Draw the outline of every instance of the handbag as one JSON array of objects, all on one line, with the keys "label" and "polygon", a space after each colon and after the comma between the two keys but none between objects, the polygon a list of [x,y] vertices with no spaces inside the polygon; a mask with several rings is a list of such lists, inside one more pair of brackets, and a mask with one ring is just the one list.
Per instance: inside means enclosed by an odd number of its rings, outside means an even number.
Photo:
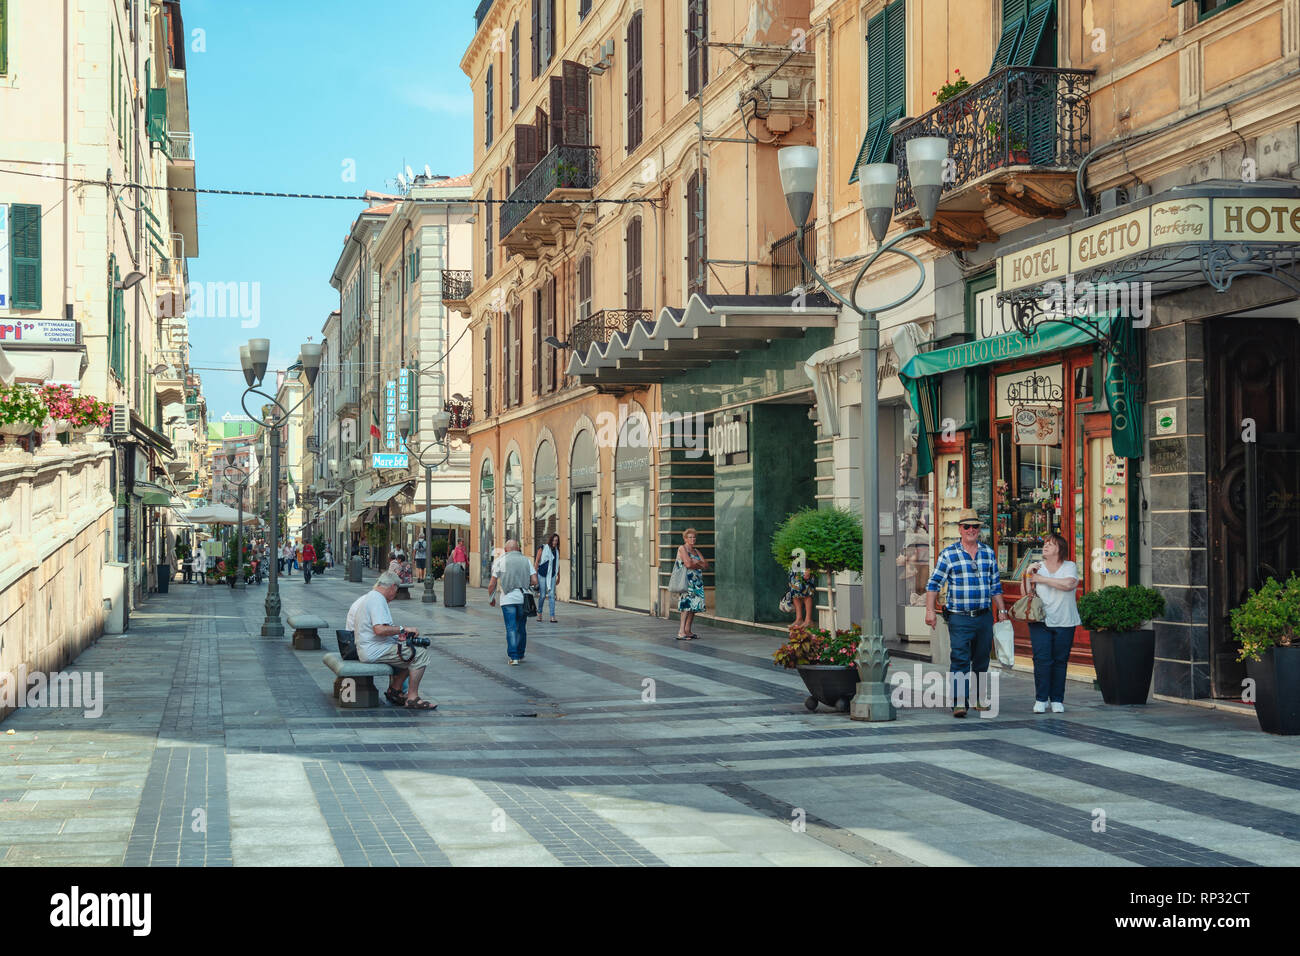
[{"label": "handbag", "polygon": [[1044,620],[1045,614],[1041,598],[1035,593],[1026,593],[1019,598],[1010,609],[1011,616],[1018,620],[1029,622],[1040,622]]},{"label": "handbag", "polygon": [[524,595],[523,606],[525,617],[529,618],[536,617],[538,610],[536,597],[534,593],[531,589],[527,588],[522,590]]},{"label": "handbag", "polygon": [[997,661],[1003,666],[1010,668],[1014,666],[1014,630],[1011,622],[1004,620],[993,624],[993,641]]},{"label": "handbag", "polygon": [[358,657],[356,649],[354,632],[349,630],[336,630],[336,637],[338,642],[340,657],[346,661],[357,661]]},{"label": "handbag", "polygon": [[678,564],[673,570],[671,574],[668,589],[670,593],[682,593],[687,589],[688,585],[687,570],[684,565]]},{"label": "handbag", "polygon": [[779,606],[780,611],[788,613],[794,611],[793,600],[793,590],[788,590],[780,601]]}]

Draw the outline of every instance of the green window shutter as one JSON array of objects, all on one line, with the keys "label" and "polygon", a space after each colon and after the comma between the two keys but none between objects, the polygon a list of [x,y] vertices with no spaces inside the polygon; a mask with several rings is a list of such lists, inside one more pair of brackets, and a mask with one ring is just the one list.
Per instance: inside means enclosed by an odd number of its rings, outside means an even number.
[{"label": "green window shutter", "polygon": [[10,251],[11,305],[12,309],[39,310],[42,304],[41,275],[41,209],[40,205],[12,204],[10,208]]},{"label": "green window shutter", "polygon": [[993,72],[1015,62],[1015,57],[1025,31],[1025,22],[1028,16],[1029,0],[1003,0],[1002,17],[1002,34],[995,52],[990,72]]},{"label": "green window shutter", "polygon": [[896,2],[882,11],[886,17],[887,61],[886,101],[885,108],[888,112],[896,111],[899,118],[906,109],[906,68],[905,19],[906,3]]},{"label": "green window shutter", "polygon": [[868,121],[869,125],[881,116],[885,112],[887,76],[886,14],[883,10],[869,21],[867,37],[868,49],[868,76],[867,81]]},{"label": "green window shutter", "polygon": [[1171,7],[1176,7],[1187,1],[1185,0],[1172,0]]},{"label": "green window shutter", "polygon": [[883,118],[879,118],[869,124],[868,129],[854,163],[849,182],[850,186],[858,181],[858,168],[865,163],[869,162],[883,123]]},{"label": "green window shutter", "polygon": [[0,0],[0,75],[7,74],[7,0]]},{"label": "green window shutter", "polygon": [[902,107],[896,107],[882,118],[879,132],[867,161],[871,163],[880,163],[890,161],[890,153],[893,143],[893,136],[890,132],[890,127],[902,117]]},{"label": "green window shutter", "polygon": [[1012,65],[1027,66],[1033,63],[1037,55],[1039,48],[1048,32],[1048,26],[1052,21],[1055,8],[1055,0],[1041,0],[1030,11],[1026,20],[1022,40],[1012,60]]},{"label": "green window shutter", "polygon": [[868,162],[881,162],[888,155],[893,139],[887,128],[905,112],[906,83],[905,36],[905,3],[899,0],[872,17],[868,25],[868,78],[867,87],[868,109],[868,128],[851,172],[849,184],[858,182],[857,167]]}]

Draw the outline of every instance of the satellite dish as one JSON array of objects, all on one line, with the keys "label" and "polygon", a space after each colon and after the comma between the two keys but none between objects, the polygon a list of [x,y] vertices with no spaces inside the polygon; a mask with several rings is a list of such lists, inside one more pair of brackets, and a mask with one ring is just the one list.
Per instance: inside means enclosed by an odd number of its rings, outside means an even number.
[{"label": "satellite dish", "polygon": [[396,178],[399,185],[404,191],[407,185],[406,180],[403,175],[399,173]]},{"label": "satellite dish", "polygon": [[409,164],[405,169],[406,176],[408,181],[413,181],[415,177],[413,172]]},{"label": "satellite dish", "polygon": [[425,178],[432,179],[431,167],[427,164],[425,164],[424,169]]}]

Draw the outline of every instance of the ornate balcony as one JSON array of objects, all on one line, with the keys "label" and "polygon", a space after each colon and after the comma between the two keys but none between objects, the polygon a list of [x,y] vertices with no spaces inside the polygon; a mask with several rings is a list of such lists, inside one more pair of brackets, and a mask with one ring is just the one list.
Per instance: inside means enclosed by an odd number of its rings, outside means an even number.
[{"label": "ornate balcony", "polygon": [[442,291],[441,298],[443,302],[452,305],[464,305],[472,291],[472,272],[468,270],[451,270],[443,269],[441,277]]},{"label": "ornate balcony", "polygon": [[539,258],[544,251],[558,247],[565,231],[574,229],[580,209],[578,202],[542,205],[545,200],[590,200],[598,175],[596,147],[558,146],[550,150],[509,195],[508,201],[501,206],[499,217],[499,242],[509,255],[520,254],[531,259]]},{"label": "ornate balcony", "polygon": [[898,128],[893,135],[894,160],[900,168],[895,210],[904,226],[920,225],[906,166],[905,142],[916,136],[945,136],[950,142],[950,163],[933,232],[924,237],[941,248],[968,250],[999,237],[989,221],[996,216],[1003,229],[1018,228],[1027,220],[1063,217],[1075,204],[1075,172],[1090,147],[1089,81],[1095,71],[1029,67],[1006,67],[988,76],[938,107]]},{"label": "ornate balcony", "polygon": [[650,310],[605,309],[594,313],[589,318],[576,322],[569,336],[570,349],[577,355],[584,356],[592,343],[601,344],[607,343],[615,333],[630,332],[635,322],[642,322],[649,328],[652,324]]}]

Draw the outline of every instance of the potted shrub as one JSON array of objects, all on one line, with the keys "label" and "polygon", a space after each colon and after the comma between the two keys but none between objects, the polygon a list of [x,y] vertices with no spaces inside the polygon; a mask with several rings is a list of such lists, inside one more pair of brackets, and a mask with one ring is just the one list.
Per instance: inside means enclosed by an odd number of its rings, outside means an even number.
[{"label": "potted shrub", "polygon": [[1012,165],[1026,165],[1030,164],[1030,158],[1026,142],[1022,137],[1016,137],[1011,144],[1011,150],[1010,161]]},{"label": "potted shrub", "polygon": [[428,564],[428,573],[432,576],[434,580],[440,580],[444,573],[446,564],[445,558],[440,557],[434,557],[429,559]]},{"label": "potted shrub", "polygon": [[[861,573],[863,531],[860,517],[854,512],[838,508],[807,508],[788,516],[776,530],[772,538],[771,551],[777,563],[788,571],[793,565],[795,552],[802,551],[805,566],[816,574],[825,573],[830,575],[846,570]],[[835,625],[834,587],[832,577],[830,592],[831,627]]]},{"label": "potted shrub", "polygon": [[954,70],[957,79],[942,84],[938,90],[931,92],[935,99],[936,105],[940,105],[957,96],[971,85],[958,68]]},{"label": "potted shrub", "polygon": [[833,635],[828,631],[812,626],[792,631],[790,639],[774,653],[774,663],[789,669],[797,669],[810,695],[804,702],[807,710],[816,710],[819,702],[847,713],[860,677],[854,660],[861,635],[861,626],[855,625],[848,630],[839,630]]},{"label": "potted shrub", "polygon": [[1269,733],[1292,735],[1300,734],[1300,580],[1293,571],[1284,584],[1271,577],[1259,588],[1252,591],[1241,606],[1231,611],[1230,619],[1235,639],[1242,645],[1239,660],[1245,661],[1248,674],[1255,686],[1255,710],[1262,730]]},{"label": "potted shrub", "polygon": [[1165,599],[1154,589],[1136,585],[1125,587],[1112,586],[1084,594],[1078,601],[1078,609],[1083,627],[1090,631],[1094,665],[1104,702],[1113,705],[1145,704],[1149,693],[1154,663],[1154,632],[1138,628],[1165,612]]}]

